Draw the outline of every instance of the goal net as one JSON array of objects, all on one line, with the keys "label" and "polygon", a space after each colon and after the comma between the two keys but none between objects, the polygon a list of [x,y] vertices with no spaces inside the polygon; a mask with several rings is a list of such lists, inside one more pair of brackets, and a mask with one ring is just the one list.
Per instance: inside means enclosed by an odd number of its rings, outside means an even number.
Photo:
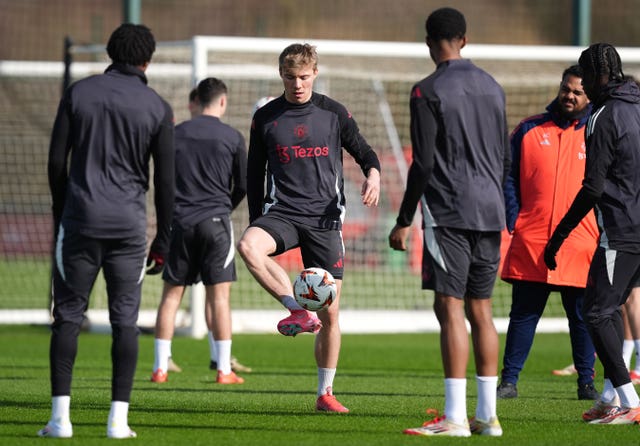
[{"label": "goal net", "polygon": [[[403,43],[321,40],[300,40],[316,45],[319,56],[319,73],[315,88],[344,104],[352,113],[364,136],[377,153],[382,163],[382,189],[379,207],[371,209],[361,205],[359,194],[364,177],[348,154],[344,157],[347,210],[344,227],[345,269],[341,307],[347,315],[378,310],[380,317],[365,325],[387,331],[392,315],[401,315],[405,321],[432,309],[433,295],[420,289],[421,231],[418,220],[413,224],[407,252],[392,251],[386,242],[402,199],[410,156],[409,113],[408,101],[411,85],[435,70],[423,43]],[[0,113],[3,117],[0,139],[0,274],[1,285],[0,322],[48,320],[51,239],[52,234],[46,164],[49,137],[59,97],[63,66],[59,63],[1,61],[0,66]],[[172,105],[177,123],[188,119],[188,93],[198,80],[211,75],[224,80],[229,90],[229,105],[223,120],[243,133],[247,141],[254,104],[263,96],[279,96],[282,92],[276,56],[295,39],[279,39],[197,36],[188,41],[160,43],[147,73],[150,85]],[[509,128],[513,129],[521,119],[544,110],[557,93],[562,71],[577,61],[582,47],[467,45],[462,54],[493,75],[506,91]],[[247,331],[263,326],[255,320],[272,310],[282,313],[281,307],[256,283],[237,256],[238,281],[231,287],[232,312],[254,319],[234,321],[234,330]],[[103,46],[72,46],[71,81],[103,71],[108,64]],[[152,325],[163,287],[159,276],[147,276],[143,288],[141,324]],[[185,297],[178,323],[203,332],[201,287],[196,287],[193,298]],[[509,315],[511,287],[498,279],[494,294],[494,314],[501,319]],[[640,48],[619,48],[626,73],[640,78]],[[90,301],[90,310],[96,314],[107,309],[106,286],[99,276]],[[294,251],[276,258],[292,276],[302,268],[299,252]],[[237,239],[249,222],[245,201],[232,215]],[[417,326],[401,323],[407,329],[438,329],[436,320],[423,317]],[[550,299],[545,316],[552,317],[564,315],[559,299]],[[150,240],[155,234],[152,190],[148,197]],[[36,310],[25,317],[23,310]],[[353,326],[360,320],[354,315]]]}]

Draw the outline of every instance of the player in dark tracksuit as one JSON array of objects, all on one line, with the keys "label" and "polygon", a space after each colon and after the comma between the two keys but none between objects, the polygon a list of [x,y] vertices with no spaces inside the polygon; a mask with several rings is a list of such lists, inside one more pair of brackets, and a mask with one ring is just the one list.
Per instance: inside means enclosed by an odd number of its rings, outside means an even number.
[{"label": "player in dark tracksuit", "polygon": [[[271,101],[255,113],[251,129],[247,173],[247,196],[251,222],[238,244],[238,250],[249,270],[262,286],[292,313],[278,323],[278,332],[291,337],[303,332],[316,333],[315,355],[318,372],[317,410],[333,412],[349,412],[334,396],[332,390],[340,349],[339,304],[343,270],[344,248],[341,231],[345,210],[342,157],[344,148],[359,164],[366,179],[361,189],[362,203],[366,206],[376,206],[379,198],[380,178],[380,164],[375,153],[360,134],[357,124],[344,106],[326,96],[313,92],[313,83],[318,73],[316,49],[308,44],[292,44],[283,50],[279,58],[279,70],[285,91],[282,96]],[[270,257],[284,252],[299,246],[305,267],[321,267],[332,273],[336,279],[337,295],[331,306],[314,314],[303,309],[294,299],[291,282],[287,272]]]},{"label": "player in dark tracksuit", "polygon": [[[176,144],[176,159],[180,160],[176,167],[176,192],[173,222],[183,228],[190,228],[209,218],[218,217],[227,217],[246,195],[246,151],[243,137],[238,131],[223,123],[219,118],[206,115],[200,115],[177,126],[175,134]],[[221,152],[219,156],[212,156],[211,153],[214,149]],[[224,148],[229,153],[221,153]]]},{"label": "player in dark tracksuit", "polygon": [[115,30],[109,40],[107,51],[113,62],[104,73],[78,81],[66,91],[60,103],[51,138],[48,168],[56,237],[53,279],[53,322],[50,354],[53,406],[51,422],[39,433],[44,436],[67,437],[72,435],[68,406],[73,368],[78,346],[78,334],[93,284],[101,268],[106,278],[112,336],[112,404],[109,416],[107,435],[115,439],[136,436],[127,425],[127,412],[138,353],[137,322],[146,252],[146,195],[149,181],[149,161],[153,157],[157,234],[151,246],[152,258],[160,263],[168,248],[168,237],[174,194],[173,113],[168,103],[149,87],[144,72],[156,47],[153,36],[145,26],[126,24]]},{"label": "player in dark tracksuit", "polygon": [[[471,436],[471,432],[494,436],[503,435],[496,413],[496,400],[498,337],[492,318],[491,296],[499,263],[501,232],[505,225],[505,210],[502,186],[510,167],[510,153],[506,119],[504,91],[490,75],[462,57],[460,51],[466,44],[466,22],[463,14],[452,8],[440,8],[431,13],[426,22],[427,44],[436,68],[434,73],[414,85],[410,96],[411,132],[413,160],[409,170],[406,188],[395,226],[389,236],[390,247],[404,251],[417,204],[421,203],[424,234],[424,243],[422,275],[423,288],[435,290],[434,309],[441,328],[442,359],[445,377],[445,402],[444,417],[438,417],[420,427],[404,430],[407,435]],[[469,424],[466,409],[466,381],[469,347],[465,315],[471,324],[477,378],[478,402],[474,419]]]},{"label": "player in dark tracksuit", "polygon": [[246,152],[245,141],[240,132],[220,120],[227,108],[227,87],[220,79],[206,78],[197,85],[197,97],[202,109],[202,114],[177,126],[175,133],[176,159],[176,195],[173,220],[170,253],[163,273],[164,287],[156,321],[155,340],[155,359],[151,381],[160,383],[166,381],[176,314],[186,286],[202,281],[205,286],[207,311],[207,324],[214,333],[216,346],[217,383],[234,384],[243,382],[231,369],[231,317],[229,303],[231,282],[237,280],[234,259],[235,247],[230,214],[246,195]]},{"label": "player in dark tracksuit", "polygon": [[620,307],[626,300],[630,291],[640,275],[640,91],[634,81],[625,81],[619,56],[614,47],[608,44],[594,44],[582,53],[579,63],[583,71],[583,87],[594,107],[585,131],[586,151],[585,176],[580,190],[566,214],[557,226],[545,249],[544,260],[551,271],[556,268],[555,255],[564,241],[585,215],[595,208],[596,218],[600,231],[599,245],[596,250],[589,271],[583,309],[583,315],[599,358],[603,365],[605,382],[601,397],[582,417],[586,421],[601,424],[627,424],[640,422],[640,401],[631,381],[622,354],[624,331]]},{"label": "player in dark tracksuit", "polygon": [[[250,223],[263,214],[279,215],[309,226],[326,229],[341,229],[345,211],[344,183],[342,161],[342,145],[359,165],[364,173],[372,167],[379,168],[379,163],[376,155],[361,135],[355,122],[343,106],[325,95],[314,92],[308,102],[300,105],[288,103],[284,96],[274,99],[256,112],[253,125],[248,170],[248,196]],[[327,264],[327,269],[338,279],[343,278],[340,270]],[[267,181],[265,190],[265,172]]]}]

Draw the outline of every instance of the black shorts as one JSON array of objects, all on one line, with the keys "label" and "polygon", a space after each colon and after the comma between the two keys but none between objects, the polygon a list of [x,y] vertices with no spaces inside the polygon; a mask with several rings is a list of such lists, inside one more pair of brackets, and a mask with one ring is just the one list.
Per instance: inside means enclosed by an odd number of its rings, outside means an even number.
[{"label": "black shorts", "polygon": [[617,311],[620,305],[626,302],[632,287],[637,286],[640,274],[640,255],[617,251],[598,247],[595,252],[589,271],[583,306],[583,317],[592,319],[604,315],[610,315]]},{"label": "black shorts", "polygon": [[422,268],[422,289],[430,289],[442,294],[459,298],[471,297],[476,298],[490,298],[495,284],[500,258],[501,232],[492,232],[478,231],[439,227],[426,227],[424,234],[424,244]]},{"label": "black shorts", "polygon": [[231,282],[237,280],[234,260],[235,250],[232,224],[228,216],[209,218],[190,228],[182,228],[178,225],[173,225],[171,231],[171,241],[169,255],[163,273],[163,280],[169,284],[186,286],[202,281],[204,285],[214,285],[218,283]]},{"label": "black shorts", "polygon": [[146,236],[144,235],[113,239],[91,238],[74,231],[67,231],[61,226],[56,242],[53,281],[54,316],[57,323],[66,322],[81,324],[89,303],[89,297],[99,271],[102,269],[107,288],[109,313],[112,325],[136,327],[141,296],[141,289],[145,271]]},{"label": "black shorts", "polygon": [[276,251],[270,255],[278,255],[296,247],[300,247],[304,268],[319,267],[328,271],[337,279],[342,279],[344,271],[343,263],[345,250],[341,230],[312,227],[276,216],[267,214],[256,219],[250,226],[261,228],[267,232],[276,242]]}]

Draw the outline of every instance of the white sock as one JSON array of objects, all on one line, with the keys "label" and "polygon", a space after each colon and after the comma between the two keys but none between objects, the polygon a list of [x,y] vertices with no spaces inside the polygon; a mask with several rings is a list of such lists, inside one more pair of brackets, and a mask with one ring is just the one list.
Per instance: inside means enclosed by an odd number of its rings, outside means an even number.
[{"label": "white sock", "polygon": [[633,384],[630,382],[615,389],[620,397],[620,406],[626,408],[637,408],[640,404],[640,399],[635,389]]},{"label": "white sock", "polygon": [[65,396],[56,396],[52,397],[52,411],[51,420],[58,424],[62,425],[70,423],[70,396],[63,395]]},{"label": "white sock", "polygon": [[610,380],[608,379],[604,379],[603,389],[601,393],[600,400],[605,403],[609,404],[613,402],[618,395]]},{"label": "white sock", "polygon": [[209,331],[208,334],[209,347],[210,355],[210,360],[212,361],[216,361],[217,363],[217,352],[215,343],[215,339],[213,334],[212,331]]},{"label": "white sock", "polygon": [[444,414],[449,421],[461,424],[467,419],[466,402],[466,378],[445,378],[445,403]]},{"label": "white sock", "polygon": [[497,376],[476,376],[477,388],[477,399],[476,418],[485,421],[489,421],[496,416],[496,402],[497,396],[496,389],[498,378]]},{"label": "white sock", "polygon": [[321,396],[328,393],[332,394],[333,381],[336,373],[336,368],[322,368],[318,367],[318,385],[317,396]]},{"label": "white sock", "polygon": [[128,425],[128,413],[129,403],[120,401],[111,401],[111,407],[108,419],[108,428],[113,429],[125,429]]},{"label": "white sock", "polygon": [[231,373],[231,360],[230,362],[232,340],[219,340],[214,342],[217,350],[217,369],[225,375]]},{"label": "white sock", "polygon": [[160,369],[166,373],[168,369],[168,361],[171,354],[171,340],[167,340],[155,338],[154,343],[154,347],[155,357],[153,371]]},{"label": "white sock", "polygon": [[628,370],[629,368],[630,370],[630,362],[634,347],[634,341],[625,339],[623,342],[622,353],[624,362]]},{"label": "white sock", "polygon": [[284,296],[281,301],[284,306],[291,311],[298,310],[303,310],[303,309],[292,296]]}]

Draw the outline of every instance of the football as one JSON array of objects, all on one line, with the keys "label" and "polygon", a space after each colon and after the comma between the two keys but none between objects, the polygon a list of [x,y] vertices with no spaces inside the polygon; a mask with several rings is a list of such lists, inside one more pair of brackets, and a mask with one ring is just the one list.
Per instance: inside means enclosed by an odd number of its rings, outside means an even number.
[{"label": "football", "polygon": [[335,280],[331,274],[322,268],[313,267],[307,268],[300,272],[293,283],[294,296],[299,305],[310,311],[318,311],[328,307],[336,299],[337,291]]}]

